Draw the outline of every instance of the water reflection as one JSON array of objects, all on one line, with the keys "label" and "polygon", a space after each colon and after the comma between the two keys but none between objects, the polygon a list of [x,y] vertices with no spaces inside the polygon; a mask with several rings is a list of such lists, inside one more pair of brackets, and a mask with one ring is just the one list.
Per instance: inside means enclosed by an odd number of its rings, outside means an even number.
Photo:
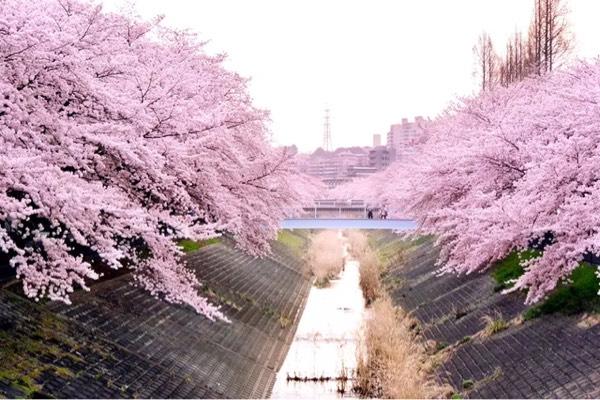
[{"label": "water reflection", "polygon": [[359,262],[347,258],[344,269],[338,279],[332,280],[330,286],[325,288],[311,288],[305,308],[292,344],[282,367],[278,374],[272,395],[273,398],[334,398],[341,397],[340,389],[344,391],[343,397],[352,397],[352,381],[344,381],[345,377],[351,377],[356,366],[356,348],[364,314],[364,302],[359,285]]}]

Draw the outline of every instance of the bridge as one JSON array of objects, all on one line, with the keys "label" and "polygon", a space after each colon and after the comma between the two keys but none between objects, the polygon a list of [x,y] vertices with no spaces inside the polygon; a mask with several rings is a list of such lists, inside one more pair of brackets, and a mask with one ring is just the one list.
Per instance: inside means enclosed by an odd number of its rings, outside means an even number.
[{"label": "bridge", "polygon": [[416,224],[413,220],[407,219],[375,219],[353,218],[298,218],[294,219],[287,219],[282,222],[281,228],[284,229],[370,229],[404,231],[409,231],[416,228]]},{"label": "bridge", "polygon": [[367,204],[364,200],[350,200],[328,199],[322,199],[320,200],[315,200],[314,204],[303,207],[304,213],[302,217],[307,218],[312,218],[316,219],[323,218],[340,218],[344,217],[349,218],[366,218],[368,209],[371,209],[376,215],[380,207]]}]

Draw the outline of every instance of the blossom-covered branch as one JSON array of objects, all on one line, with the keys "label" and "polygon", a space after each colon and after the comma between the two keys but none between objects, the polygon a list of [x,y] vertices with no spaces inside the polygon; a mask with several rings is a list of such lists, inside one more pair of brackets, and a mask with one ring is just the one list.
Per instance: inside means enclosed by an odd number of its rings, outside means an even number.
[{"label": "blossom-covered branch", "polygon": [[[162,27],[159,18],[148,23],[132,17],[106,13],[100,7],[77,1],[35,1],[0,0],[0,225],[0,251],[8,254],[28,296],[68,301],[75,287],[87,288],[88,282],[99,277],[97,265],[132,269],[137,283],[156,295],[177,303],[185,303],[211,318],[221,317],[219,310],[197,294],[199,283],[194,274],[186,269],[175,239],[182,238],[205,239],[228,231],[240,247],[256,256],[267,252],[281,220],[302,204],[302,187],[289,184],[297,178],[292,159],[270,145],[267,124],[268,113],[253,106],[244,79],[222,67],[223,56],[208,56],[194,34]],[[261,185],[249,185],[253,179]]]}]

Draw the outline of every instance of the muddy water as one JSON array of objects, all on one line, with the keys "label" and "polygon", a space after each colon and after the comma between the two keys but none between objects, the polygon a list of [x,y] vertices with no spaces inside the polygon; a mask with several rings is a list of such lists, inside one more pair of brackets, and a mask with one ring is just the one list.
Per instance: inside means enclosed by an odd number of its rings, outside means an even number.
[{"label": "muddy water", "polygon": [[[313,287],[310,292],[295,337],[285,360],[279,372],[273,389],[272,398],[329,398],[352,397],[352,381],[344,383],[334,379],[346,376],[351,377],[356,366],[356,350],[365,310],[363,297],[359,285],[359,263],[346,257],[345,267],[338,279],[332,280],[330,286],[325,288]],[[328,381],[311,381],[314,378],[335,378]],[[293,378],[308,378],[309,381],[300,381],[288,379]],[[337,391],[343,387],[346,392],[342,395]]]}]

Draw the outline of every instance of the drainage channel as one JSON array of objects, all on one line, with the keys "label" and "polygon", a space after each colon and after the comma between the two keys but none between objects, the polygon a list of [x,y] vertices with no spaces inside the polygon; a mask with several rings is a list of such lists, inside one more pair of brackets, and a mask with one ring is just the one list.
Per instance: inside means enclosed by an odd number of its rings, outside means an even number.
[{"label": "drainage channel", "polygon": [[334,279],[328,287],[322,288],[312,287],[310,292],[294,338],[285,360],[277,376],[271,398],[350,398],[355,396],[352,390],[352,379],[356,365],[356,353],[365,310],[364,302],[359,283],[359,262],[348,258],[347,244],[344,244],[345,266],[338,279]]}]

